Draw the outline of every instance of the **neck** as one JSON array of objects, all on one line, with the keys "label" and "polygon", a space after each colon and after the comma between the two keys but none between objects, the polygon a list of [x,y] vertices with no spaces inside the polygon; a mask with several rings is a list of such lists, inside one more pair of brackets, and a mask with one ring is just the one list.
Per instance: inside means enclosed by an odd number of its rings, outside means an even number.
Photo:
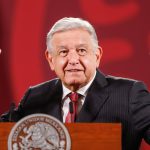
[{"label": "neck", "polygon": [[80,85],[70,85],[72,86],[65,85],[67,88],[73,92],[75,92],[83,86]]}]

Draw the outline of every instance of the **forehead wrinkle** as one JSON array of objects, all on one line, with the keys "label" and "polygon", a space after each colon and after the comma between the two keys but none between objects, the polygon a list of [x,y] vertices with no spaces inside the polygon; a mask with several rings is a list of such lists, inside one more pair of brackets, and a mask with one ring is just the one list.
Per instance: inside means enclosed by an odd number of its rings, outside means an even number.
[{"label": "forehead wrinkle", "polygon": [[[93,46],[91,37],[90,37],[91,35],[87,32],[88,33],[84,32],[86,34],[84,35],[88,34],[88,36],[81,36],[81,38],[79,38],[78,34],[75,34],[75,37],[74,35],[70,37],[70,33],[69,35],[65,34],[65,36],[63,39],[63,34],[68,32],[69,34],[69,31],[65,31],[67,32],[60,32],[60,35],[59,33],[55,33],[51,41],[52,46],[53,46],[57,49],[71,49],[78,48],[83,46],[87,48]],[[52,42],[56,41],[55,42],[55,43]]]},{"label": "forehead wrinkle", "polygon": [[[79,48],[79,47],[88,47],[88,44],[75,44],[75,48]],[[67,44],[66,45],[58,45],[57,47],[61,49],[65,49],[68,48],[68,45]],[[71,47],[73,47],[71,46]],[[70,46],[69,46],[70,47]]]}]

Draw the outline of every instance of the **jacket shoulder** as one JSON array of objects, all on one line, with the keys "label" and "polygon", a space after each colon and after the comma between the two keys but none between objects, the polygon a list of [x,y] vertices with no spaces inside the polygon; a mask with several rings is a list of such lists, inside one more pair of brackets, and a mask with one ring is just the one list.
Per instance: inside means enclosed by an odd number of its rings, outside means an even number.
[{"label": "jacket shoulder", "polygon": [[33,86],[31,86],[28,88],[32,90],[32,92],[39,92],[37,91],[41,92],[46,91],[50,89],[53,89],[59,81],[59,80],[60,79],[57,78],[44,82],[41,83]]},{"label": "jacket shoulder", "polygon": [[106,79],[107,81],[111,83],[116,83],[125,84],[132,85],[137,82],[141,82],[139,81],[134,79],[128,78],[119,77],[108,75],[107,74]]},{"label": "jacket shoulder", "polygon": [[29,87],[29,88],[26,92],[21,100],[21,104],[20,102],[21,105],[33,103],[37,103],[37,102],[41,103],[46,99],[52,95],[56,89],[56,87],[59,87],[56,85],[61,85],[57,83],[60,83],[60,80],[56,78],[57,79],[55,79],[41,83],[37,85]]},{"label": "jacket shoulder", "polygon": [[129,89],[127,90],[137,91],[144,90],[149,91],[146,89],[148,89],[145,83],[142,81],[137,80],[129,78],[118,77],[109,75],[108,76],[107,74],[106,79],[108,83],[110,88],[121,90],[122,89],[127,89],[125,90]]}]

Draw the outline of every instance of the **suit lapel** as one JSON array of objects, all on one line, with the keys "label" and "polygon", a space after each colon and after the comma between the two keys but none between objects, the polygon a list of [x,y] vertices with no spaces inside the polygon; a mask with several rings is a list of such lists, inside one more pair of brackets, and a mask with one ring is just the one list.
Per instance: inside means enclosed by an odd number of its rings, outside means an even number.
[{"label": "suit lapel", "polygon": [[108,94],[104,88],[107,84],[107,80],[106,80],[104,75],[101,73],[97,71],[97,73],[96,77],[91,86],[86,97],[84,104],[79,114],[78,113],[77,122],[90,122],[95,119],[98,113],[104,104],[105,102],[108,98]]},{"label": "suit lapel", "polygon": [[48,101],[49,101],[47,104],[46,108],[47,108],[45,111],[46,113],[56,118],[61,121],[62,121],[61,107],[62,93],[62,85],[60,80],[59,79],[56,83],[54,88],[49,90],[52,90],[49,95],[48,97]]}]

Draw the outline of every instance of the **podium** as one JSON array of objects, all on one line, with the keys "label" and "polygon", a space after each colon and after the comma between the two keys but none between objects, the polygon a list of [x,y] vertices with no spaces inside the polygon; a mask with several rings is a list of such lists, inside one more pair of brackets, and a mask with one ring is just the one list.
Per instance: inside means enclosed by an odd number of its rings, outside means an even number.
[{"label": "podium", "polygon": [[[73,123],[69,124],[65,124],[65,125],[69,132],[71,139],[71,150],[114,150],[121,150],[121,124],[107,123]],[[3,150],[7,150],[7,142],[9,134],[12,128],[15,123],[0,123],[0,149]]]}]

